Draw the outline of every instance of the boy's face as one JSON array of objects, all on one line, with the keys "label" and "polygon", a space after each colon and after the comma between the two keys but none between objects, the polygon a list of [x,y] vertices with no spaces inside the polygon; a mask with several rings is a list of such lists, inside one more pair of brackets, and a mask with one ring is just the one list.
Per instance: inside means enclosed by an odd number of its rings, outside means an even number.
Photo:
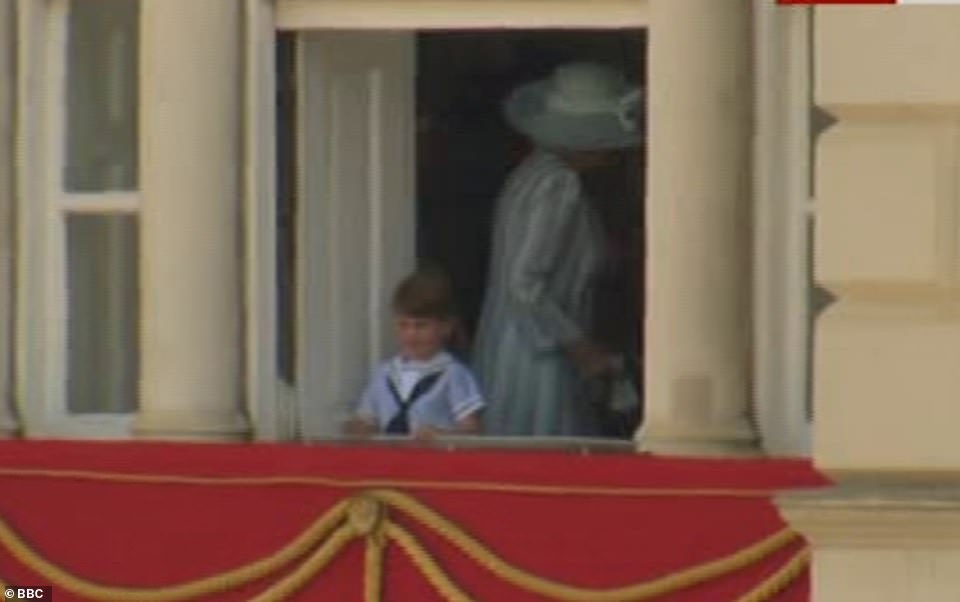
[{"label": "boy's face", "polygon": [[412,316],[401,314],[394,314],[394,325],[396,336],[400,351],[404,358],[416,360],[427,360],[443,349],[451,331],[451,325],[449,320],[444,319]]}]

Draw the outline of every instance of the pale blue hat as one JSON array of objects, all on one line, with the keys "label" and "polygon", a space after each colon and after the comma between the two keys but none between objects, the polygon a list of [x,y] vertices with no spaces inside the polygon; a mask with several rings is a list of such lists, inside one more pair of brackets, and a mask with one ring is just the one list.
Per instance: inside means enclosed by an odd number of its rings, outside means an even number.
[{"label": "pale blue hat", "polygon": [[559,66],[549,78],[523,85],[514,90],[504,103],[505,115],[511,126],[531,138],[535,143],[546,148],[576,150],[597,150],[626,148],[640,146],[642,138],[642,91],[638,86],[630,84],[619,70],[596,63],[578,62]]}]

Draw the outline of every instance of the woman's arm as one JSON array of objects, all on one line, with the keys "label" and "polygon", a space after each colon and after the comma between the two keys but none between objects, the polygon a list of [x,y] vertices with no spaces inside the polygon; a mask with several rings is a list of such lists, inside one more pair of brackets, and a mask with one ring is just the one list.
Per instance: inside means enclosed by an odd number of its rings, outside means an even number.
[{"label": "woman's arm", "polygon": [[570,233],[577,217],[581,191],[578,175],[571,171],[558,171],[532,190],[528,213],[513,218],[526,220],[515,231],[520,240],[514,257],[510,258],[507,287],[514,308],[537,347],[550,348],[585,338],[582,328],[573,317],[569,315],[552,295],[549,285],[560,258],[570,244]]},{"label": "woman's arm", "polygon": [[512,301],[536,346],[543,349],[558,347],[568,355],[583,377],[594,377],[613,373],[616,369],[616,358],[609,350],[593,341],[574,318],[570,316],[551,294],[549,283],[562,254],[569,253],[570,234],[574,221],[582,215],[578,210],[582,192],[579,176],[571,171],[562,171],[552,176],[553,180],[536,191],[519,251],[514,258],[510,276],[509,289]]}]

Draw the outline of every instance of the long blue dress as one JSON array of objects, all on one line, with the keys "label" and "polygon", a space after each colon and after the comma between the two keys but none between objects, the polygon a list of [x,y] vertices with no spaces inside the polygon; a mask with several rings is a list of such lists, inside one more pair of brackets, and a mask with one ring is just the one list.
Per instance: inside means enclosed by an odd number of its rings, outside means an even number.
[{"label": "long blue dress", "polygon": [[486,433],[496,435],[582,436],[596,434],[597,427],[590,409],[580,395],[582,388],[575,369],[559,345],[590,335],[592,285],[601,265],[604,249],[603,232],[598,218],[584,198],[579,176],[556,156],[540,149],[527,158],[509,177],[497,203],[488,287],[473,351],[474,369],[489,402],[484,418]]}]

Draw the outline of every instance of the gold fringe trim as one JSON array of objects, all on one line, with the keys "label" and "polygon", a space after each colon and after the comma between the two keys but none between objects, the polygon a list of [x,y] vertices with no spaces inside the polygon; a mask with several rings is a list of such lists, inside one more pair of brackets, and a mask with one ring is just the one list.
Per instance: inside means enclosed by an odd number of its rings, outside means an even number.
[{"label": "gold fringe trim", "polygon": [[368,539],[365,551],[364,594],[364,598],[365,602],[380,602],[383,598],[384,585],[383,581],[384,577],[384,561],[385,548],[383,539],[377,540],[372,537]]},{"label": "gold fringe trim", "polygon": [[539,577],[509,564],[451,522],[408,496],[394,491],[372,491],[370,495],[393,507],[401,510],[431,530],[441,535],[470,558],[503,580],[528,591],[556,600],[575,602],[621,602],[625,600],[644,600],[698,584],[753,564],[796,539],[797,534],[788,528],[726,557],[689,568],[643,583],[606,590],[596,590],[574,587]]},{"label": "gold fringe trim", "polygon": [[341,527],[292,573],[253,599],[252,602],[272,602],[285,600],[305,586],[332,561],[343,548],[355,538],[356,534],[347,527]]},{"label": "gold fringe trim", "polygon": [[812,555],[810,549],[805,547],[798,552],[784,565],[755,588],[737,600],[737,602],[765,602],[773,598],[788,587],[809,566]]},{"label": "gold fringe trim", "polygon": [[143,474],[60,469],[0,468],[0,477],[51,478],[137,484],[237,486],[318,486],[344,489],[394,489],[485,492],[551,495],[577,495],[615,497],[690,497],[767,498],[780,490],[716,488],[665,488],[532,485],[481,481],[443,481],[388,479],[343,479],[313,476],[247,477],[208,477],[180,475]]},{"label": "gold fringe trim", "polygon": [[[22,563],[49,583],[86,598],[138,602],[185,600],[232,590],[273,574],[285,565],[300,562],[292,571],[254,598],[255,602],[274,602],[287,599],[308,585],[354,540],[365,540],[364,602],[381,602],[383,598],[385,550],[390,541],[406,554],[435,590],[448,602],[469,602],[473,599],[457,585],[416,537],[389,517],[389,510],[400,512],[440,536],[473,561],[506,583],[548,599],[567,602],[630,602],[648,600],[694,586],[750,566],[797,540],[798,535],[789,529],[785,529],[729,555],[643,582],[610,589],[591,589],[574,586],[539,576],[512,565],[449,520],[409,495],[397,491],[376,489],[337,503],[291,542],[271,555],[236,569],[180,584],[155,588],[112,587],[84,580],[54,565],[29,547],[7,524],[0,520],[0,544]],[[796,579],[809,564],[810,554],[805,548],[773,574],[737,601],[742,602],[764,602],[771,599]]]},{"label": "gold fringe trim", "polygon": [[437,562],[416,539],[413,535],[395,523],[391,522],[385,526],[386,535],[399,546],[421,572],[438,593],[450,602],[472,602],[471,598],[458,587],[443,570]]},{"label": "gold fringe trim", "polygon": [[270,556],[232,570],[176,585],[156,588],[132,588],[107,586],[82,579],[62,569],[48,561],[26,544],[4,521],[0,518],[0,544],[18,560],[46,581],[87,598],[99,600],[124,600],[142,602],[186,600],[238,588],[246,584],[274,573],[280,568],[302,556],[324,539],[333,530],[346,514],[349,501],[343,500],[328,511],[291,542]]}]

